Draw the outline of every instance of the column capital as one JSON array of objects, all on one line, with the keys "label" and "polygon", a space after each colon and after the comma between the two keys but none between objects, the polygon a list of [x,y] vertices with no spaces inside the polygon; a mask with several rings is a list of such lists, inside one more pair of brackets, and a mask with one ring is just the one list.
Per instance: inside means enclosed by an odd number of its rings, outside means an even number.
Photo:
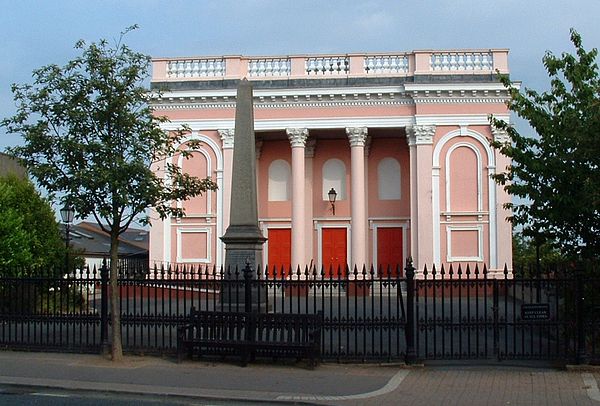
[{"label": "column capital", "polygon": [[511,139],[506,129],[495,128],[497,127],[491,126],[491,131],[493,135],[494,141],[502,143],[508,143],[512,140]]},{"label": "column capital", "polygon": [[420,145],[433,144],[433,137],[435,133],[436,125],[415,125],[406,127],[406,133],[408,141],[409,146]]},{"label": "column capital", "polygon": [[306,143],[306,139],[308,138],[308,128],[286,128],[286,133],[290,142],[292,148],[297,147],[305,147]]},{"label": "column capital", "polygon": [[368,133],[367,127],[346,127],[346,133],[349,139],[350,145],[351,147],[360,146],[364,147]]},{"label": "column capital", "polygon": [[218,133],[221,138],[222,142],[222,148],[225,149],[230,149],[234,148],[234,129],[220,129],[219,128]]}]

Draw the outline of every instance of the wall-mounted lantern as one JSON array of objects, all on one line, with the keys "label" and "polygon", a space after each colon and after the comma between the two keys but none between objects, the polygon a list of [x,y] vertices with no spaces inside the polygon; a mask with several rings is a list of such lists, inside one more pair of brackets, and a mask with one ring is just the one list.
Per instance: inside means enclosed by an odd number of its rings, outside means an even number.
[{"label": "wall-mounted lantern", "polygon": [[335,202],[337,197],[337,193],[333,187],[332,187],[328,193],[329,202],[330,202],[332,209],[333,215],[335,215]]}]

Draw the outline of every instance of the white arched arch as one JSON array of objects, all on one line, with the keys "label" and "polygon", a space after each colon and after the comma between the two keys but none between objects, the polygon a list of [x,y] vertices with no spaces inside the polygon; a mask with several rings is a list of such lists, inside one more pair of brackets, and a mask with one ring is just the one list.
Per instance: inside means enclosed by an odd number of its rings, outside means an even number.
[{"label": "white arched arch", "polygon": [[[217,196],[216,209],[216,229],[219,236],[224,234],[223,224],[223,155],[220,146],[212,139],[208,136],[197,131],[192,131],[189,135],[184,138],[174,146],[177,150],[183,144],[193,141],[198,141],[212,150],[216,159],[215,171],[216,173],[216,181],[218,188],[216,192]],[[163,223],[164,231],[163,261],[168,263],[171,262],[171,228],[172,224],[170,218],[166,218]],[[217,267],[223,263],[224,246],[221,240],[217,237],[216,244],[216,256],[215,260]],[[166,163],[173,164],[173,155],[166,159]],[[167,124],[160,127],[166,132],[170,129]],[[170,182],[165,172],[165,182],[168,183]],[[211,162],[211,168],[213,167]]]},{"label": "white arched arch", "polygon": [[482,212],[483,208],[482,197],[483,193],[482,184],[482,178],[481,174],[482,170],[481,154],[478,148],[476,148],[473,144],[465,142],[458,143],[449,148],[448,152],[446,153],[445,166],[445,171],[446,175],[445,180],[445,187],[446,191],[445,195],[446,199],[446,211],[451,211],[451,178],[450,173],[451,159],[451,155],[457,148],[467,148],[473,151],[476,157],[477,183],[477,210]]},{"label": "white arched arch", "polygon": [[290,200],[291,192],[290,188],[291,168],[288,162],[282,159],[276,159],[269,165],[268,174],[268,201],[286,201]]},{"label": "white arched arch", "polygon": [[401,168],[399,163],[395,158],[385,157],[379,163],[377,169],[378,191],[378,196],[379,200],[399,200],[401,197]]},{"label": "white arched arch", "polygon": [[[206,173],[202,176],[210,177],[212,173],[212,159],[209,153],[203,148],[194,148],[189,150],[190,152],[195,153],[200,153],[206,160]],[[212,191],[205,192],[206,200],[206,213],[209,214],[212,212]],[[180,155],[177,164],[179,168],[183,168],[183,165],[186,159],[181,153]],[[182,201],[177,201],[177,207],[181,208],[183,205]]]},{"label": "white arched arch", "polygon": [[346,200],[346,167],[343,161],[334,158],[328,160],[323,164],[322,173],[322,199],[328,202],[328,192],[332,187],[337,193],[337,200]]},{"label": "white arched arch", "polygon": [[[433,248],[434,262],[439,265],[441,261],[440,232],[440,178],[440,155],[446,143],[456,137],[462,137],[474,139],[482,146],[487,156],[488,199],[489,215],[489,261],[491,269],[497,269],[497,239],[496,232],[497,228],[496,219],[496,191],[494,181],[491,176],[495,173],[495,160],[494,153],[487,138],[478,132],[466,128],[462,128],[449,132],[440,138],[433,151],[432,170],[432,188],[433,220],[433,234],[434,244]],[[483,168],[479,171],[483,173]]]}]

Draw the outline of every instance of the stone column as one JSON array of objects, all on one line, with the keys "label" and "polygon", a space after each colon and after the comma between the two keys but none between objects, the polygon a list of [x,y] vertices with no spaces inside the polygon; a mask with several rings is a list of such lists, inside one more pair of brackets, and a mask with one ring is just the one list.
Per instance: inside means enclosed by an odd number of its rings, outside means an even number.
[{"label": "stone column", "polygon": [[354,128],[346,128],[346,132],[349,139],[351,150],[351,267],[357,266],[360,271],[366,263],[367,225],[365,183],[365,144],[368,132],[366,127],[358,127]]},{"label": "stone column", "polygon": [[223,158],[223,230],[227,229],[229,225],[229,221],[231,197],[231,185],[233,161],[234,137],[234,129],[222,129],[217,131],[222,140]]},{"label": "stone column", "polygon": [[432,168],[433,137],[435,133],[435,126],[416,125],[406,128],[410,157],[411,220],[411,254],[415,268],[422,271],[425,265],[431,267],[434,261],[434,245],[436,245],[438,254],[440,241],[438,234],[437,241],[434,234],[433,205],[432,197],[433,187],[432,177],[439,177],[439,168]]},{"label": "stone column", "polygon": [[305,128],[287,128],[286,132],[291,145],[292,155],[292,204],[291,227],[291,265],[294,271],[298,266],[302,267],[306,266],[305,245],[305,201],[304,197],[305,177],[305,146],[309,131]]}]

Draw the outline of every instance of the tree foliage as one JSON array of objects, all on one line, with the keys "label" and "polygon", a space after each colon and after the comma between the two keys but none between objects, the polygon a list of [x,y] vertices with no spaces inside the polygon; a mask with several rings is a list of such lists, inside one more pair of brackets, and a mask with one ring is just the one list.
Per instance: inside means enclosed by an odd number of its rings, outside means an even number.
[{"label": "tree foliage", "polygon": [[[33,71],[33,84],[13,85],[12,89],[17,107],[16,115],[2,121],[9,133],[21,134],[25,145],[12,148],[11,153],[22,160],[34,178],[53,196],[59,196],[62,203],[69,203],[75,210],[78,218],[94,217],[101,228],[111,235],[110,260],[111,270],[111,307],[118,310],[117,268],[118,262],[118,238],[134,220],[144,221],[146,209],[153,207],[162,218],[185,214],[173,201],[186,199],[216,188],[216,184],[209,178],[201,179],[183,173],[177,165],[166,164],[165,157],[181,155],[189,157],[192,152],[178,147],[186,133],[182,130],[168,134],[159,127],[167,118],[154,116],[148,103],[151,95],[144,85],[149,73],[150,58],[131,49],[122,43],[123,36],[135,26],[122,33],[120,39],[112,46],[105,39],[89,45],[80,40],[75,47],[82,53],[64,66],[49,65]],[[117,360],[122,358],[119,311],[113,311],[113,359]],[[165,177],[156,175],[157,171],[164,173]]]},{"label": "tree foliage", "polygon": [[551,269],[565,265],[568,261],[562,254],[552,243],[541,238],[529,237],[520,232],[513,234],[512,244],[513,252],[513,271],[522,276],[535,276],[539,273],[544,273]]},{"label": "tree foliage", "polygon": [[64,259],[65,249],[58,224],[55,219],[55,215],[49,202],[38,193],[30,181],[13,175],[0,178],[0,275],[13,277],[30,275],[37,270],[42,270],[61,267]]},{"label": "tree foliage", "polygon": [[510,138],[510,143],[494,142],[494,146],[513,160],[506,172],[497,174],[495,178],[510,194],[519,198],[517,202],[508,205],[513,211],[512,223],[523,225],[529,236],[556,242],[563,254],[587,260],[600,258],[600,80],[596,61],[597,50],[586,51],[583,47],[581,36],[571,29],[571,40],[576,50],[575,54],[564,53],[559,57],[548,51],[542,60],[550,78],[550,90],[541,93],[531,89],[521,90],[505,76],[500,79],[510,92],[509,109],[529,122],[538,136],[524,136],[504,121],[492,118],[494,127],[506,130]]}]

